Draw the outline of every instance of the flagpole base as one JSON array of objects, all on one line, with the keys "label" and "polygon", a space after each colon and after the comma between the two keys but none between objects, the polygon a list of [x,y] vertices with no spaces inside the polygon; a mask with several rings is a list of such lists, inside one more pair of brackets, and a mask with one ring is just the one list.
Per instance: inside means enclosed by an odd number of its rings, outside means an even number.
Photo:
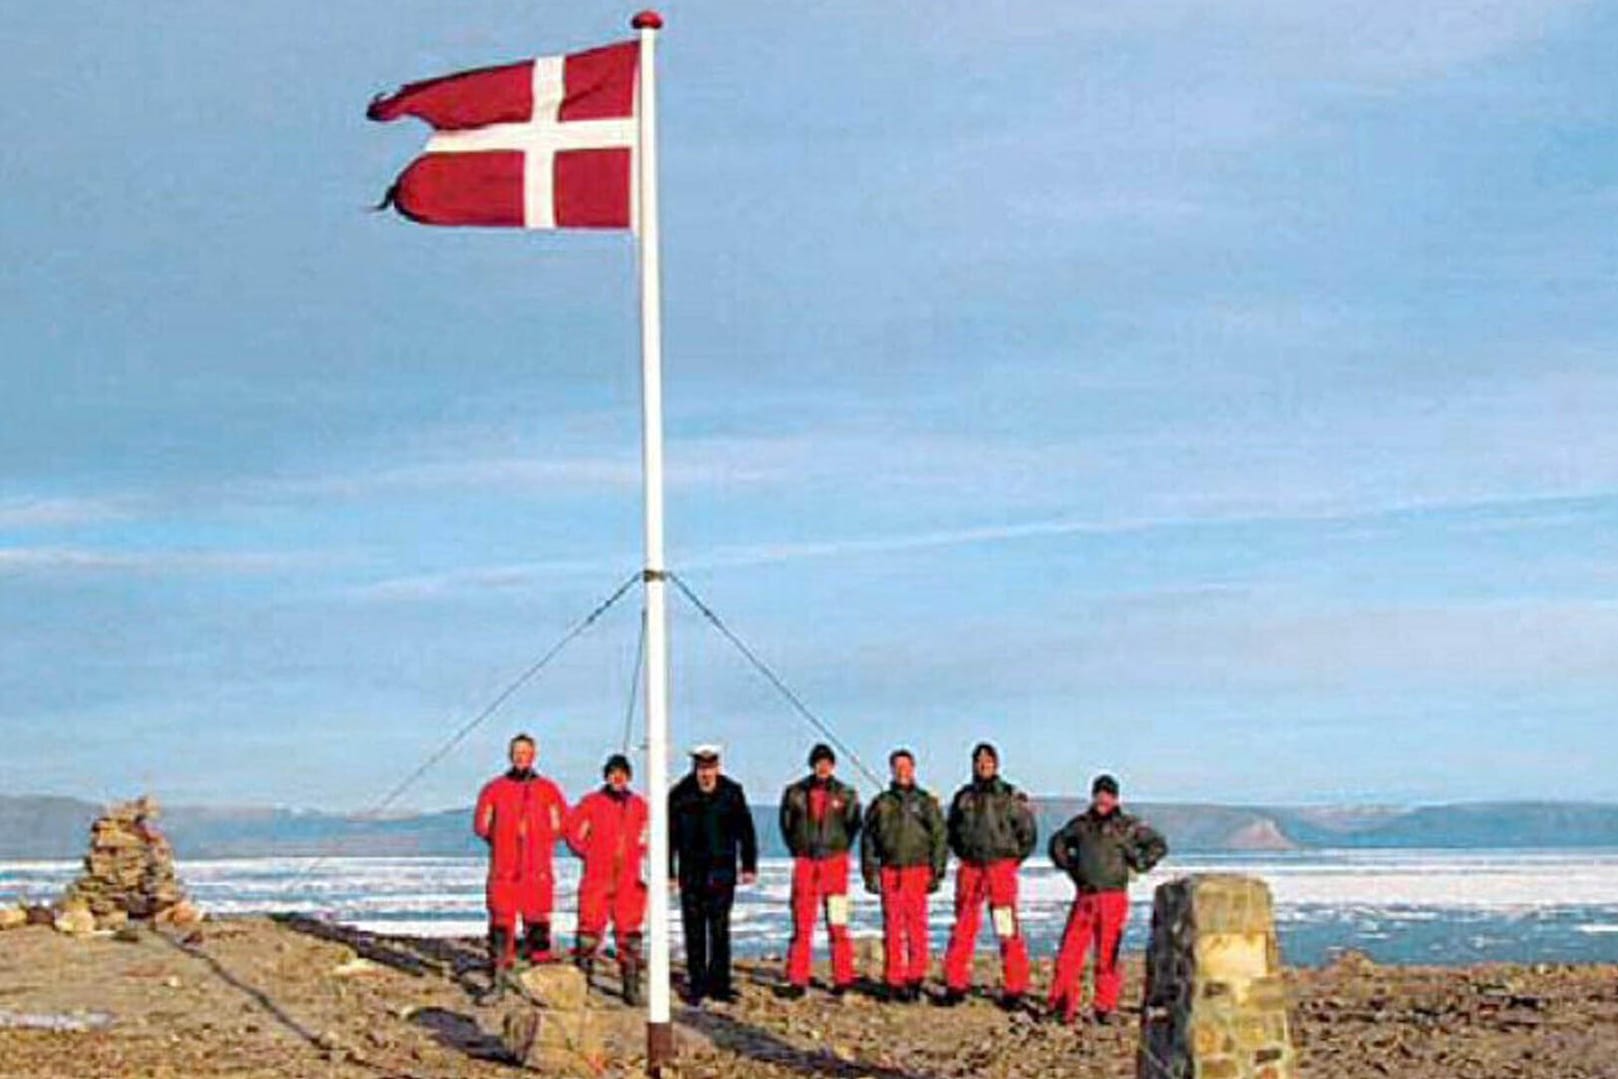
[{"label": "flagpole base", "polygon": [[664,1070],[672,1066],[675,1058],[675,1042],[672,1022],[647,1022],[647,1056],[648,1074],[654,1077],[662,1075]]}]

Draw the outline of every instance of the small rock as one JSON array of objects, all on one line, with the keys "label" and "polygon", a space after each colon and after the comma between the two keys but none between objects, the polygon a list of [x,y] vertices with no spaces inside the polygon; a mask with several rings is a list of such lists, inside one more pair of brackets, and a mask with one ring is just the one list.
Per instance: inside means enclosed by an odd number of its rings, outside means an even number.
[{"label": "small rock", "polygon": [[103,1029],[113,1024],[113,1016],[104,1012],[37,1013],[14,1012],[8,1009],[0,1009],[0,1029],[17,1029],[44,1030],[56,1032],[78,1032]]},{"label": "small rock", "polygon": [[1347,974],[1364,974],[1376,969],[1377,965],[1374,959],[1362,950],[1349,948],[1339,952],[1331,958],[1325,969],[1332,972]]},{"label": "small rock", "polygon": [[342,978],[382,973],[386,968],[382,965],[366,958],[356,956],[334,967],[330,972],[332,976]]},{"label": "small rock", "polygon": [[94,915],[84,907],[74,906],[63,910],[57,914],[53,923],[56,930],[67,935],[78,937],[87,936],[96,931],[96,920]]},{"label": "small rock", "polygon": [[188,900],[181,900],[159,912],[154,919],[159,925],[170,925],[176,928],[187,928],[195,926],[203,920],[203,913]]},{"label": "small rock", "polygon": [[526,995],[543,1007],[564,1011],[575,1011],[584,1007],[587,999],[587,985],[583,972],[571,964],[545,964],[528,969],[517,976],[517,982]]},{"label": "small rock", "polygon": [[0,908],[0,931],[16,928],[28,924],[29,919],[27,910],[19,906],[12,906]]},{"label": "small rock", "polygon": [[602,1032],[592,1012],[583,1010],[567,1013],[524,1006],[518,1006],[507,1011],[502,1019],[501,1041],[508,1053],[524,1068],[549,1074],[573,1075],[599,1073],[604,1063]]}]

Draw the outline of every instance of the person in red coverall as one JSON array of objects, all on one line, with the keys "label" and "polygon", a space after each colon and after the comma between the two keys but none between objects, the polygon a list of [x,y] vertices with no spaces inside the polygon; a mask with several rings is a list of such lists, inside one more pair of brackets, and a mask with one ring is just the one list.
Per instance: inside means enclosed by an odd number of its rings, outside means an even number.
[{"label": "person in red coverall", "polygon": [[643,798],[629,789],[632,767],[626,756],[614,753],[604,765],[604,786],[583,798],[566,818],[565,837],[569,847],[582,861],[575,956],[588,981],[608,920],[613,924],[624,999],[630,1006],[640,1003],[641,945],[647,898],[640,865],[648,843],[648,806]]},{"label": "person in red coverall", "polygon": [[554,889],[552,858],[554,846],[562,832],[568,809],[563,793],[555,783],[534,771],[538,748],[532,736],[519,733],[509,744],[510,769],[484,786],[478,798],[474,816],[474,832],[490,846],[490,861],[485,894],[490,920],[488,948],[491,971],[490,995],[497,997],[503,993],[507,974],[515,961],[518,918],[524,924],[527,959],[536,963],[552,960],[550,924]]}]

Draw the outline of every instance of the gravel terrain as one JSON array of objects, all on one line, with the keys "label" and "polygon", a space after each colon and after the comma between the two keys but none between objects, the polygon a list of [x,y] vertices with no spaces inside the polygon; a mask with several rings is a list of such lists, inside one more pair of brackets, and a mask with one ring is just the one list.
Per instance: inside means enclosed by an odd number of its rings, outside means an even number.
[{"label": "gravel terrain", "polygon": [[[302,920],[254,918],[208,922],[190,944],[150,930],[77,940],[40,925],[0,932],[0,1076],[51,1079],[70,1077],[357,1077],[522,1076],[500,1046],[501,1008],[479,1008],[472,999],[482,980],[478,943],[371,935]],[[1618,966],[1433,968],[1382,967],[1352,956],[1326,969],[1290,972],[1295,1032],[1304,1054],[1304,1074],[1322,1079],[1398,1076],[1415,1079],[1618,1077]],[[1030,1010],[1007,1015],[985,995],[955,1009],[881,1003],[862,992],[838,1000],[818,990],[802,1001],[784,1002],[773,995],[778,963],[740,963],[743,998],[737,1005],[676,1010],[682,1046],[680,1076],[1004,1077],[1133,1076],[1134,1024],[1057,1026]],[[616,1055],[602,1075],[641,1075],[642,1018],[603,993],[601,1019]],[[1137,958],[1129,990],[1141,987]]]}]

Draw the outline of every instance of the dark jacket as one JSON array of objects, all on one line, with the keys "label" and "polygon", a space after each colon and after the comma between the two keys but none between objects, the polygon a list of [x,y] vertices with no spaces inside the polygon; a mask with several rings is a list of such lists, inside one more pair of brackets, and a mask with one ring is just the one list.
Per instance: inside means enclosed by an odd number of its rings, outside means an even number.
[{"label": "dark jacket", "polygon": [[947,866],[948,849],[946,828],[942,810],[937,799],[932,793],[916,786],[904,787],[894,784],[873,800],[866,814],[860,842],[862,875],[868,890],[877,891],[881,867],[931,866],[933,887],[942,880]]},{"label": "dark jacket", "polygon": [[[779,812],[781,835],[788,850],[794,858],[821,858],[850,851],[860,830],[862,820],[857,791],[833,777],[823,781],[811,775],[788,786],[783,792]],[[816,803],[821,812],[816,816]]]},{"label": "dark jacket", "polygon": [[1033,852],[1037,838],[1037,827],[1026,796],[1017,788],[997,776],[987,781],[975,780],[958,790],[952,800],[947,821],[949,847],[960,860],[980,865],[1003,860],[1023,861]]},{"label": "dark jacket", "polygon": [[1051,838],[1048,849],[1051,860],[1071,878],[1081,893],[1127,890],[1131,872],[1146,873],[1167,854],[1168,848],[1164,837],[1143,822],[1119,809],[1103,817],[1093,808],[1071,819]]},{"label": "dark jacket", "polygon": [[741,873],[753,874],[757,868],[757,841],[752,817],[741,785],[721,775],[712,793],[703,793],[693,775],[687,775],[672,788],[668,796],[669,818],[669,873],[684,887],[697,884],[735,884],[739,857]]}]

